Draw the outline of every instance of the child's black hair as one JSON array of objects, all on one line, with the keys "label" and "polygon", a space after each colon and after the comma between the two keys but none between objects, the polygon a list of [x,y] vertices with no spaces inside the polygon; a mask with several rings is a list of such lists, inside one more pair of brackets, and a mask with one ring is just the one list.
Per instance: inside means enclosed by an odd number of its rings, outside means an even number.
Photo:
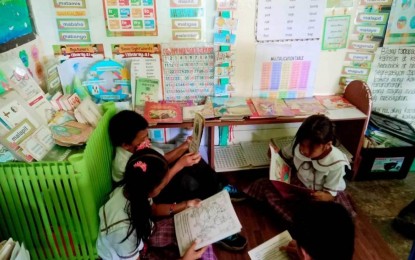
[{"label": "child's black hair", "polygon": [[146,119],[142,116],[134,111],[130,110],[123,110],[114,115],[111,119],[109,123],[109,136],[112,143],[114,147],[121,146],[124,144],[131,144],[135,138],[138,132],[144,130],[148,128],[148,123]]},{"label": "child's black hair", "polygon": [[310,141],[312,146],[322,144],[326,144],[331,141],[334,145],[336,144],[335,129],[334,125],[329,118],[324,115],[312,115],[305,119],[299,128],[295,136],[294,143],[292,148],[293,155],[296,146],[306,140]]},{"label": "child's black hair", "polygon": [[125,241],[131,235],[135,232],[137,237],[137,248],[141,240],[146,241],[150,235],[152,230],[151,213],[151,206],[149,202],[149,195],[162,181],[168,171],[168,163],[163,156],[156,151],[150,148],[145,148],[134,153],[130,158],[126,166],[125,174],[123,179],[118,185],[123,185],[124,193],[128,201],[127,212],[130,222],[130,226],[127,235],[121,242]]},{"label": "child's black hair", "polygon": [[353,259],[355,230],[353,220],[348,211],[341,205],[335,202],[315,201],[304,201],[298,205],[297,209],[293,211],[293,223],[289,230],[290,233],[297,242],[298,246],[304,249],[311,258],[317,260],[329,260],[334,259],[345,260],[349,260]]}]

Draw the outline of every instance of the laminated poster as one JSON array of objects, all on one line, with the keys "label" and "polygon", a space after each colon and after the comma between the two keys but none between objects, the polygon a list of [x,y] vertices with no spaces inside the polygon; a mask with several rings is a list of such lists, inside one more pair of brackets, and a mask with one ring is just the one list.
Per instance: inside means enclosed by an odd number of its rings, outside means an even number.
[{"label": "laminated poster", "polygon": [[206,96],[210,96],[213,94],[214,76],[214,51],[213,46],[207,45],[209,46],[195,46],[191,47],[179,46],[169,46],[163,47],[162,52],[164,91],[164,100],[175,100],[177,101],[190,100],[197,102],[203,101]]},{"label": "laminated poster", "polygon": [[156,6],[156,0],[133,0],[129,1],[125,0],[103,0],[105,22],[106,24],[106,32],[108,37],[127,36],[158,36],[158,30]]},{"label": "laminated poster", "polygon": [[347,43],[348,35],[350,20],[350,16],[349,15],[345,16],[338,16],[326,17],[324,24],[324,29],[322,41],[322,50],[331,50],[342,49],[346,47]]},{"label": "laminated poster", "polygon": [[172,39],[177,41],[190,40],[202,40],[204,35],[205,25],[205,5],[204,0],[170,0],[170,15],[172,27]]},{"label": "laminated poster", "polygon": [[260,42],[278,41],[313,40],[318,40],[321,36],[325,6],[325,1],[305,0],[259,0],[257,4],[256,31],[256,40]]},{"label": "laminated poster", "polygon": [[402,119],[415,126],[415,91],[414,87],[415,81],[415,72],[414,68],[415,56],[415,47],[405,46],[385,46],[377,50],[367,83],[370,87],[372,93],[373,107],[374,110],[383,114]]},{"label": "laminated poster", "polygon": [[415,5],[414,1],[410,0],[395,0],[392,5],[387,29],[385,39],[385,45],[395,45],[393,44],[402,45],[415,44]]},{"label": "laminated poster", "polygon": [[256,48],[256,52],[254,78],[253,96],[269,97],[276,98],[290,98],[309,97],[313,95],[317,65],[320,54],[320,41],[311,41],[309,42],[295,42],[288,44],[258,44]]}]

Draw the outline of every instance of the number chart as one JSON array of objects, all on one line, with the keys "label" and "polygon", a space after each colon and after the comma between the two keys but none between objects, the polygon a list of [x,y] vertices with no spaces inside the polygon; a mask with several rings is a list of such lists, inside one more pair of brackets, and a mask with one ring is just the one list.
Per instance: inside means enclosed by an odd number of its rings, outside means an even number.
[{"label": "number chart", "polygon": [[214,57],[213,46],[207,47],[167,47],[162,49],[163,70],[164,82],[164,96],[165,100],[176,101],[192,100],[198,102],[203,101],[204,97],[213,95],[214,71]]}]

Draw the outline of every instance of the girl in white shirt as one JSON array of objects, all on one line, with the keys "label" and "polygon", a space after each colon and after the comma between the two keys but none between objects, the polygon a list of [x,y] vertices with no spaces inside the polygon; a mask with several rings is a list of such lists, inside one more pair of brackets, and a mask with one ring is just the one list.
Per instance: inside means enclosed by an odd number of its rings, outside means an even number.
[{"label": "girl in white shirt", "polygon": [[[354,216],[355,212],[351,203],[347,195],[344,191],[346,187],[344,179],[346,167],[351,168],[346,155],[334,146],[336,140],[334,130],[334,125],[329,118],[323,115],[312,115],[305,120],[297,131],[294,141],[291,145],[283,148],[280,153],[285,160],[293,163],[290,183],[297,186],[309,188],[310,192],[309,198],[318,201],[335,201],[343,205]],[[245,191],[248,195],[257,199],[267,201],[271,206],[283,219],[289,223],[292,221],[292,212],[295,208],[297,203],[300,198],[288,201],[278,192],[269,179],[260,179],[248,187]]]},{"label": "girl in white shirt", "polygon": [[[200,199],[190,200],[175,204],[152,204],[152,198],[157,195],[166,184],[165,177],[168,171],[168,164],[163,156],[151,149],[146,148],[138,151],[133,154],[127,164],[124,177],[117,188],[113,191],[109,200],[99,211],[100,223],[100,232],[97,241],[97,249],[99,256],[103,259],[139,259],[140,253],[145,247],[144,245],[150,240],[150,236],[157,236],[158,232],[164,241],[164,245],[175,244],[174,235],[174,228],[171,226],[153,233],[155,226],[152,220],[152,216],[168,216],[181,211],[189,207],[200,206]],[[205,252],[208,248],[196,251],[191,247],[182,259],[198,259],[203,255],[202,259],[215,259],[212,249]],[[169,235],[162,233],[169,230]]]}]

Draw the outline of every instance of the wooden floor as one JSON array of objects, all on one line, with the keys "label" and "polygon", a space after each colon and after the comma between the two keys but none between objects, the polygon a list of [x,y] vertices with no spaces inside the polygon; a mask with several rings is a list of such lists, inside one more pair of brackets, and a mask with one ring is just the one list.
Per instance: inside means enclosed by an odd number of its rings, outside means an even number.
[{"label": "wooden floor", "polygon": [[[239,260],[250,259],[247,252],[253,248],[283,231],[278,225],[277,219],[269,209],[264,205],[251,200],[234,203],[234,207],[241,223],[243,227],[241,234],[247,239],[248,243],[247,248],[240,252],[229,252],[217,245],[214,245],[215,252],[219,260],[225,259],[228,260]],[[371,224],[366,216],[357,209],[358,215],[355,220],[355,231],[356,231],[354,260],[393,260],[398,259],[394,253],[390,249],[379,233]],[[239,181],[235,181],[232,175],[229,175],[230,182],[238,187]],[[238,180],[245,179],[238,175]],[[240,185],[244,186],[244,182]]]}]

